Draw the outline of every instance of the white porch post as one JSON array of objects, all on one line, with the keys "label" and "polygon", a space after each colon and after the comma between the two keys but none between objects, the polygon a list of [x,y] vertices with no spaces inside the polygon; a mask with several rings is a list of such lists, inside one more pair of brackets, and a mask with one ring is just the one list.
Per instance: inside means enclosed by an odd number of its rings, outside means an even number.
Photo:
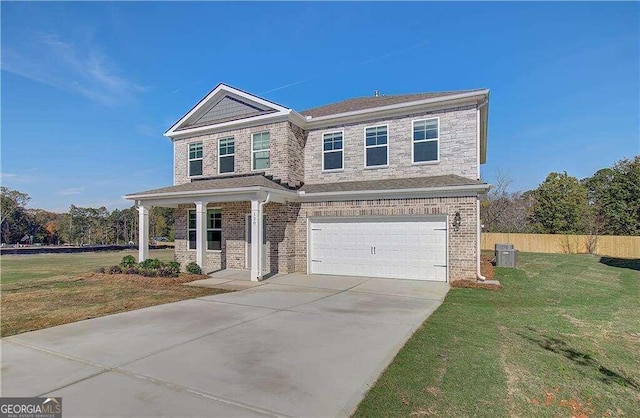
[{"label": "white porch post", "polygon": [[262,235],[261,227],[262,221],[261,223],[260,202],[256,199],[251,200],[251,256],[251,281],[258,281],[262,278],[261,264],[260,260]]},{"label": "white porch post", "polygon": [[201,267],[204,273],[205,268],[206,250],[207,241],[206,232],[206,220],[207,211],[206,207],[207,203],[200,201],[196,201],[196,263]]},{"label": "white porch post", "polygon": [[138,241],[139,253],[139,262],[145,261],[148,257],[149,233],[149,210],[147,206],[138,205],[139,219],[139,237]]}]

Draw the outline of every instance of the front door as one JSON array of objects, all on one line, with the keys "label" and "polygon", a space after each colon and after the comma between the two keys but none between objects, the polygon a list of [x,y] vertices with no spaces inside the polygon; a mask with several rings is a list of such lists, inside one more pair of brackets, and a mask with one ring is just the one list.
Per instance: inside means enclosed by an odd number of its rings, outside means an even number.
[{"label": "front door", "polygon": [[[246,269],[251,270],[251,238],[252,234],[251,227],[251,214],[246,214],[246,228],[245,263]],[[267,224],[266,219],[266,215],[263,215],[263,226],[262,249],[263,272],[267,272],[269,269],[266,263],[266,256],[267,252],[266,241],[266,228]]]}]

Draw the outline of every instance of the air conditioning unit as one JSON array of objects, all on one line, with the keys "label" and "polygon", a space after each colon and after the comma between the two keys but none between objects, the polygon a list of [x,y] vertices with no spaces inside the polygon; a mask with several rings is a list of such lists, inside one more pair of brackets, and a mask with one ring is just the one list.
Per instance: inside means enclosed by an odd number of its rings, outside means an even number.
[{"label": "air conditioning unit", "polygon": [[513,244],[495,244],[495,252],[496,266],[501,267],[508,267],[515,268],[517,264],[516,255],[516,251]]}]

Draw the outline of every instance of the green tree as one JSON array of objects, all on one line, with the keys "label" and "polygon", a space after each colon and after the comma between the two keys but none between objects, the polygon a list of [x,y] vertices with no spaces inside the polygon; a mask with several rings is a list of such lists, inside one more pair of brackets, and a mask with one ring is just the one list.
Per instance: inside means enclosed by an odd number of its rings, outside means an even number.
[{"label": "green tree", "polygon": [[3,186],[0,189],[0,200],[1,204],[0,211],[0,216],[1,240],[5,243],[17,243],[26,235],[33,235],[36,226],[33,220],[26,210],[26,205],[30,199],[29,195]]},{"label": "green tree", "polygon": [[601,234],[620,235],[640,235],[640,154],[632,159],[623,159],[615,163],[612,168],[601,169],[591,177],[587,178],[583,182],[588,191],[589,203],[595,218],[600,226]]},{"label": "green tree", "polygon": [[587,202],[587,188],[576,178],[565,173],[550,173],[545,180],[533,193],[535,200],[532,213],[532,220],[538,232],[555,234],[562,233],[584,233],[586,229],[586,218],[588,209]]}]

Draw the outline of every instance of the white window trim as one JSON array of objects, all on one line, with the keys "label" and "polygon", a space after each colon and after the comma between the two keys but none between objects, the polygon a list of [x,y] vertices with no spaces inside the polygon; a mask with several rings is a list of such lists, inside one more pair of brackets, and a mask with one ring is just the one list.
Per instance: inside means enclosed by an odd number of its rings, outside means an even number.
[{"label": "white window trim", "polygon": [[[364,157],[364,169],[375,169],[388,168],[390,163],[389,158],[390,158],[390,154],[389,150],[390,146],[390,137],[389,124],[379,124],[377,125],[365,126],[363,130]],[[387,165],[381,165],[367,166],[367,149],[372,148],[377,148],[383,146],[381,145],[367,146],[366,139],[366,133],[367,129],[383,127],[384,126],[387,130],[387,142],[386,146],[387,150]]]},{"label": "white window trim", "polygon": [[[195,213],[196,209],[188,209],[187,212],[187,251],[195,252],[197,250],[196,248],[192,249],[189,248],[189,231],[196,231],[196,229],[189,228],[189,218],[190,212],[194,211]],[[222,246],[222,232],[223,228],[222,227],[218,229],[216,228],[206,228],[205,233],[205,237],[207,237],[207,231],[215,231],[219,230],[221,233],[221,248]],[[222,211],[222,207],[213,207],[211,208],[206,208],[206,221],[208,221],[208,212],[211,210],[218,210]],[[213,250],[205,249],[206,252],[211,253],[221,253],[223,250]]]},{"label": "white window trim", "polygon": [[[251,136],[251,170],[254,171],[262,171],[267,170],[271,168],[271,159],[270,152],[271,138],[269,129],[264,131],[261,131],[252,133]],[[254,166],[254,153],[259,152],[267,151],[268,149],[269,153],[269,167],[264,169],[256,169]],[[265,149],[254,151],[253,145],[254,141],[254,136],[258,134],[262,134],[265,133],[269,133],[269,147],[266,151]]]},{"label": "white window trim", "polygon": [[[195,141],[187,143],[187,177],[190,178],[194,178],[203,177],[204,175],[204,142],[202,141]],[[197,143],[201,144],[202,148],[202,156],[201,158],[191,159],[190,156],[190,146],[193,144],[199,144]],[[201,159],[202,163],[202,174],[198,175],[191,175],[190,170],[190,162],[192,161],[196,161]]]},{"label": "white window trim", "polygon": [[[217,163],[218,167],[218,175],[235,174],[236,169],[235,171],[236,166],[235,161],[235,137],[233,136],[226,136],[228,137],[223,137],[218,139],[217,144],[217,149],[218,159]],[[223,156],[226,157],[233,156],[234,162],[234,170],[231,172],[226,172],[222,173],[220,170],[221,165],[220,162],[221,158],[223,157],[220,153],[220,142],[223,140],[227,140],[229,139],[233,139],[234,143],[234,153],[232,154],[227,154]]]},{"label": "white window trim", "polygon": [[[440,160],[440,117],[436,116],[433,117],[417,119],[412,121],[411,138],[411,161],[412,165],[422,165],[439,164]],[[416,162],[414,154],[414,142],[437,142],[437,159],[429,161],[422,161]],[[414,132],[415,124],[419,122],[424,122],[436,119],[437,123],[437,139],[428,139],[417,141],[414,140]]]},{"label": "white window trim", "polygon": [[[344,171],[345,142],[344,130],[334,130],[332,131],[323,132],[321,136],[321,147],[322,153],[321,157],[322,171],[327,173]],[[330,151],[324,151],[324,139],[325,135],[335,134],[340,133],[342,137],[342,150],[341,148],[342,156],[342,161],[341,168],[337,169],[325,169],[324,165],[325,163],[324,156],[325,158],[325,153],[330,152],[338,152],[334,150]]]}]

